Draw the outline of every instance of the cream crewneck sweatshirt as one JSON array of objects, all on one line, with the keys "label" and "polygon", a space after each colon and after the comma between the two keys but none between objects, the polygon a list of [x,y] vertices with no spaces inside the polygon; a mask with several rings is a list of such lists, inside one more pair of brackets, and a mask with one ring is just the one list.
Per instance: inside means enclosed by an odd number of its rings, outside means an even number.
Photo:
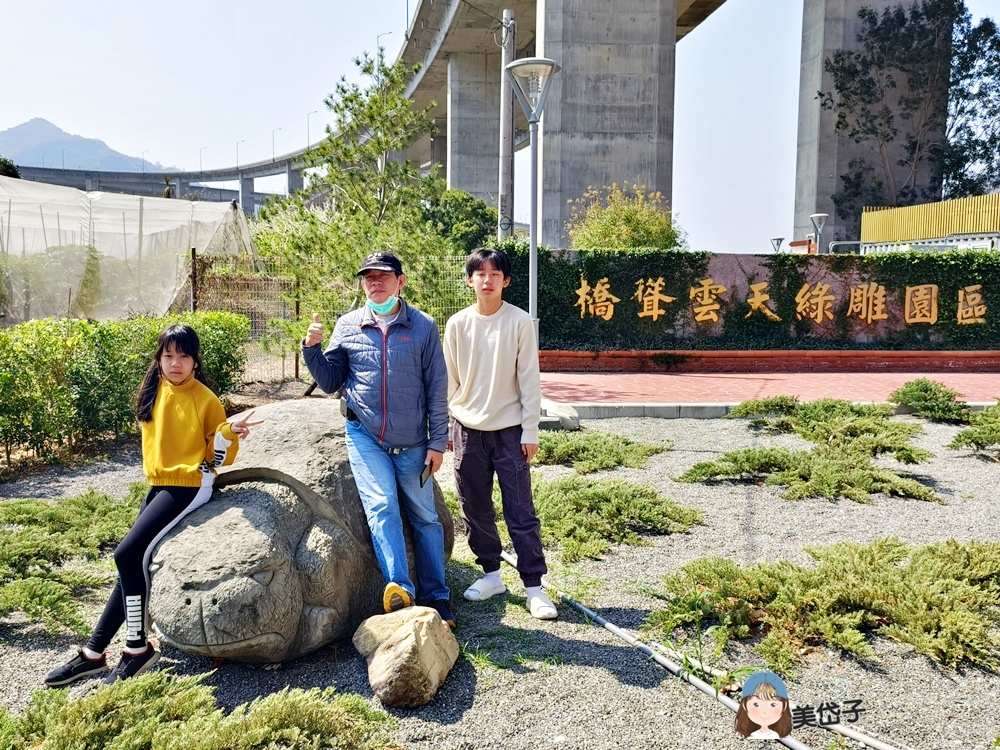
[{"label": "cream crewneck sweatshirt", "polygon": [[469,428],[484,431],[492,431],[519,425],[523,428],[521,443],[538,444],[541,396],[538,356],[533,323],[528,313],[504,301],[501,307],[494,315],[485,316],[478,313],[473,305],[453,315],[446,324],[444,349],[449,379],[449,408],[452,418]]}]

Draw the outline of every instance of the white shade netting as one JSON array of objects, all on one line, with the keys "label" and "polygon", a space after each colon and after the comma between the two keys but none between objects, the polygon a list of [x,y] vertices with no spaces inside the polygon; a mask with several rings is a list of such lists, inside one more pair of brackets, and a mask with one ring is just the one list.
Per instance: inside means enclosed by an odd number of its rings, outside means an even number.
[{"label": "white shade netting", "polygon": [[233,204],[91,192],[0,176],[0,314],[0,325],[53,316],[75,316],[106,319],[144,315],[159,316],[182,303],[183,292],[188,289],[191,247],[200,255],[255,255],[243,211]]}]

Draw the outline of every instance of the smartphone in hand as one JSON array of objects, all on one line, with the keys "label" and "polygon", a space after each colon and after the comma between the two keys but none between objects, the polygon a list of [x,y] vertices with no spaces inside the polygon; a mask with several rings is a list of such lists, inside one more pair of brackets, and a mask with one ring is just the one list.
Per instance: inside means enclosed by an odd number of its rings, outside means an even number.
[{"label": "smartphone in hand", "polygon": [[423,487],[431,476],[431,463],[424,464],[424,468],[420,476],[420,487]]}]

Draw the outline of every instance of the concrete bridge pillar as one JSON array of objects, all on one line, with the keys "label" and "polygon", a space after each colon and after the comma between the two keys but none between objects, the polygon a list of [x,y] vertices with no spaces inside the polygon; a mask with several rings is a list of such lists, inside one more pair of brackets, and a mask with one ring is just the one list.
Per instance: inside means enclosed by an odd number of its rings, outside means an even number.
[{"label": "concrete bridge pillar", "polygon": [[239,179],[239,199],[240,205],[246,215],[251,217],[255,214],[254,191],[254,178],[247,176],[241,172]]},{"label": "concrete bridge pillar", "polygon": [[293,167],[289,162],[286,167],[287,193],[289,195],[304,188],[304,179],[302,170]]},{"label": "concrete bridge pillar", "polygon": [[182,199],[189,193],[189,189],[190,187],[189,182],[178,178],[173,188],[173,194],[175,198]]},{"label": "concrete bridge pillar", "polygon": [[626,188],[636,184],[661,193],[670,201],[672,190],[676,25],[676,0],[539,0],[537,7],[537,54],[557,61],[563,68],[554,78],[542,118],[540,159],[541,201],[541,242],[556,248],[569,245],[563,230],[571,212],[567,201],[581,197],[589,186],[603,187],[615,181]]},{"label": "concrete bridge pillar", "polygon": [[498,148],[501,59],[499,54],[458,53],[450,56],[448,64],[448,105],[446,166],[448,188],[463,190],[495,206],[499,174]]},{"label": "concrete bridge pillar", "polygon": [[447,123],[444,127],[440,128],[439,132],[432,136],[431,141],[431,154],[430,159],[431,165],[441,165],[442,174],[447,175],[448,155]]},{"label": "concrete bridge pillar", "polygon": [[87,175],[85,182],[85,190],[88,192],[96,191],[100,190],[99,181],[96,177],[94,177]]},{"label": "concrete bridge pillar", "polygon": [[[824,70],[824,62],[838,50],[859,51],[861,47],[856,38],[861,26],[858,13],[862,7],[869,7],[880,15],[888,8],[898,5],[898,0],[804,0],[795,197],[794,238],[799,241],[815,231],[809,217],[812,213],[825,213],[829,215],[822,234],[823,253],[831,240],[859,240],[854,228],[838,217],[831,195],[843,189],[842,176],[850,172],[849,163],[856,158],[863,158],[878,170],[878,156],[868,144],[856,144],[850,138],[836,135],[837,111],[822,109],[816,92],[834,92],[833,80]],[[932,186],[935,178],[927,164],[918,176],[918,186]],[[901,146],[896,153],[891,155],[894,161],[907,158]],[[899,96],[906,92],[906,80],[897,80]],[[938,178],[937,191],[939,200],[941,186]],[[946,98],[938,105],[946,109]],[[943,131],[938,138],[944,139]]]}]

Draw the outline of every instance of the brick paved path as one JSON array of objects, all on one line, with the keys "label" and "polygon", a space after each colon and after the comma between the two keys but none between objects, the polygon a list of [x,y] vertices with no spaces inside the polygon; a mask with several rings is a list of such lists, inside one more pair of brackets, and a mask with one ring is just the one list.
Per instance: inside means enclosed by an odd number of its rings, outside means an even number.
[{"label": "brick paved path", "polygon": [[942,382],[962,395],[967,402],[996,402],[1000,397],[1000,373],[861,373],[699,373],[695,374],[643,373],[542,373],[542,390],[545,397],[561,403],[622,403],[655,404],[737,403],[746,400],[778,395],[796,395],[807,401],[825,397],[833,397],[862,402],[880,402],[906,382],[922,377]]}]

